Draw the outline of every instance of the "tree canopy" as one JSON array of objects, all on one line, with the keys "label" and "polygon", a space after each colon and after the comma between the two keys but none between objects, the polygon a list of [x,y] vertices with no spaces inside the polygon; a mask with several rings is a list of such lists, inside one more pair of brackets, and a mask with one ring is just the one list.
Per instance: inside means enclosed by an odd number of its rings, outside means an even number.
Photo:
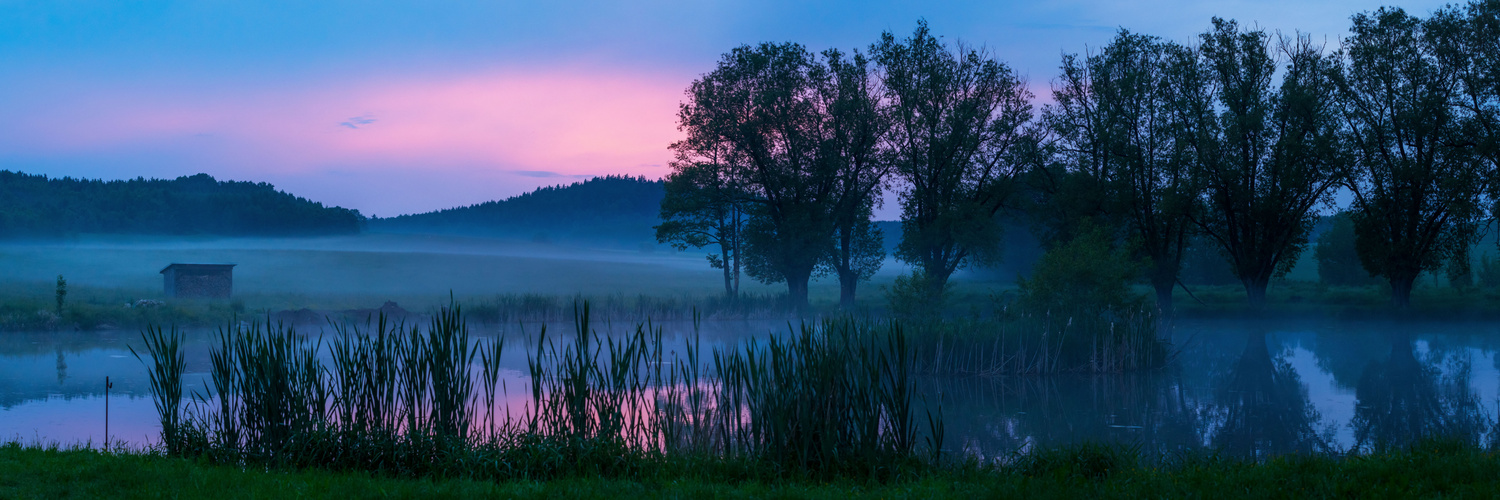
[{"label": "tree canopy", "polygon": [[364,217],[354,210],[326,206],[277,190],[268,183],[218,181],[205,173],[168,180],[140,178],[114,181],[48,177],[0,170],[0,238],[45,238],[87,234],[135,234],[257,236],[308,235],[355,233],[360,230]]}]

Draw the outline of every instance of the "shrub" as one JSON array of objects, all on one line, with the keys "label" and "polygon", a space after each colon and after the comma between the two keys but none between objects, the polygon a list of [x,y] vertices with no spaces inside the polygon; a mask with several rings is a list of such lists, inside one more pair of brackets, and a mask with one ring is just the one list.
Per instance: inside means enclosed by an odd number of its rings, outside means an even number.
[{"label": "shrub", "polygon": [[1048,311],[1072,313],[1095,313],[1116,312],[1138,309],[1141,299],[1130,291],[1129,284],[1138,276],[1139,266],[1114,244],[1113,240],[1102,228],[1089,227],[1067,242],[1046,252],[1038,263],[1030,279],[1019,279],[1020,295],[1019,304],[1023,309],[1036,313]]},{"label": "shrub", "polygon": [[951,282],[944,284],[944,288],[935,297],[929,293],[930,287],[929,281],[925,273],[919,269],[914,269],[911,273],[898,276],[890,287],[886,289],[886,293],[891,316],[906,319],[932,319],[940,316],[951,293]]}]

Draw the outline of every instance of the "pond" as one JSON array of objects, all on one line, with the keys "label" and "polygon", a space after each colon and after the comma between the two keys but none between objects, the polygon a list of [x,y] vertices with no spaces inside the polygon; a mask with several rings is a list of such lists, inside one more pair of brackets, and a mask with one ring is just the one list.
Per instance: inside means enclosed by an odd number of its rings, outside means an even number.
[{"label": "pond", "polygon": [[[1180,320],[1168,331],[1178,349],[1176,361],[1166,370],[1139,374],[982,377],[920,377],[922,404],[941,412],[946,429],[945,449],[989,456],[1084,442],[1117,443],[1155,452],[1209,448],[1244,457],[1297,452],[1368,450],[1427,437],[1449,436],[1487,444],[1500,440],[1495,424],[1500,398],[1500,322],[1463,323],[1300,320],[1253,321],[1218,319]],[[133,331],[0,333],[0,439],[63,444],[101,444],[105,433],[105,377],[114,382],[108,398],[110,439],[142,447],[157,441],[159,432],[145,367],[128,348],[142,343]],[[504,359],[507,403],[516,409],[527,400],[526,353],[517,326],[505,331],[482,327],[475,333],[481,338],[505,334],[510,345]],[[210,347],[216,344],[216,333],[196,330],[187,335],[185,393],[204,394]],[[729,345],[787,326],[776,322],[707,322],[700,329],[706,348]],[[680,346],[691,324],[666,323],[665,346]],[[571,325],[554,325],[552,331],[571,332]]]}]

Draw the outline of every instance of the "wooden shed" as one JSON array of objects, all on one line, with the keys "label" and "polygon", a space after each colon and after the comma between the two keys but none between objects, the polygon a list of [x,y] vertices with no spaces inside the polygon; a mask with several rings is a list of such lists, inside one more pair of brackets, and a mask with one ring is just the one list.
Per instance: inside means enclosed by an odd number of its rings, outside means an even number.
[{"label": "wooden shed", "polygon": [[173,263],[159,271],[164,277],[164,287],[165,295],[170,298],[192,298],[229,299],[232,293],[232,269],[235,264],[189,264]]}]

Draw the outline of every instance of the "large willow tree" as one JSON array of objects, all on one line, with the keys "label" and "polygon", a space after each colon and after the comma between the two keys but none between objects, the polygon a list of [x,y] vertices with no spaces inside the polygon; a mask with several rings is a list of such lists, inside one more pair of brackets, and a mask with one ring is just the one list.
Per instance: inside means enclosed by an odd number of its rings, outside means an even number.
[{"label": "large willow tree", "polygon": [[1205,90],[1190,93],[1211,100],[1202,107],[1210,110],[1196,149],[1201,154],[1195,164],[1195,177],[1203,189],[1202,206],[1194,217],[1199,227],[1226,255],[1237,278],[1241,281],[1252,305],[1264,305],[1270,279],[1287,274],[1307,245],[1318,207],[1333,205],[1332,193],[1345,179],[1347,166],[1341,140],[1335,81],[1331,73],[1336,64],[1306,37],[1274,38],[1259,30],[1241,31],[1236,22],[1214,18],[1214,28],[1200,37]]},{"label": "large willow tree", "polygon": [[1054,86],[1055,104],[1047,107],[1045,115],[1060,162],[1050,170],[1049,205],[1055,213],[1073,212],[1070,217],[1093,219],[1120,230],[1138,254],[1148,260],[1147,275],[1156,292],[1158,308],[1168,312],[1172,307],[1171,293],[1178,279],[1189,224],[1188,213],[1193,192],[1188,169],[1200,154],[1192,148],[1198,144],[1204,104],[1200,96],[1182,93],[1200,88],[1193,55],[1188,49],[1148,36],[1123,31],[1098,53],[1081,59],[1074,54],[1063,57],[1062,74]]},{"label": "large willow tree", "polygon": [[1010,68],[982,51],[956,44],[950,46],[932,35],[922,21],[909,39],[900,40],[887,31],[871,50],[882,72],[884,92],[892,119],[891,139],[896,173],[907,188],[901,195],[903,233],[896,257],[919,267],[931,298],[939,298],[953,272],[973,262],[994,260],[998,256],[1001,233],[995,215],[1005,205],[1016,173],[1023,168],[1036,141],[1030,123],[1032,118],[1031,93]]},{"label": "large willow tree", "polygon": [[1443,50],[1457,45],[1465,33],[1452,24],[1414,17],[1397,8],[1384,8],[1354,16],[1351,36],[1344,41],[1345,62],[1339,83],[1343,114],[1354,151],[1356,172],[1348,184],[1354,194],[1353,216],[1360,259],[1370,274],[1388,279],[1396,307],[1408,307],[1413,286],[1420,272],[1437,270],[1451,258],[1465,259],[1484,214],[1481,198],[1488,180],[1479,148],[1474,147],[1472,123],[1462,113],[1465,61]]},{"label": "large willow tree", "polygon": [[[679,112],[680,127],[688,137],[672,146],[678,157],[678,176],[685,166],[707,163],[721,165],[717,174],[733,180],[749,218],[743,229],[743,261],[747,274],[766,283],[786,282],[791,304],[800,310],[807,306],[809,279],[830,267],[856,266],[869,262],[857,253],[869,248],[833,238],[843,228],[857,237],[862,229],[853,211],[866,213],[880,175],[861,173],[863,169],[879,168],[879,114],[873,112],[875,95],[866,83],[868,63],[856,53],[852,58],[833,50],[814,55],[799,44],[766,44],[738,47],[723,57],[716,69],[693,83]],[[869,275],[860,269],[845,274],[841,268],[839,277]]]}]

